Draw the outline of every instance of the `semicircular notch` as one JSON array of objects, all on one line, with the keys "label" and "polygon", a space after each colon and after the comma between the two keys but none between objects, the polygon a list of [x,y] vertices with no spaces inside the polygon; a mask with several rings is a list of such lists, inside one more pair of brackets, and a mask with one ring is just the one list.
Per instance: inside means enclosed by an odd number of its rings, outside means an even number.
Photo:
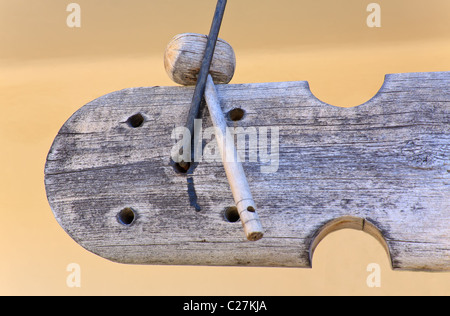
[{"label": "semicircular notch", "polygon": [[367,220],[363,218],[351,216],[344,216],[332,220],[328,222],[317,230],[311,241],[309,249],[309,259],[311,264],[312,262],[314,252],[319,243],[329,234],[335,231],[348,228],[363,231],[369,234],[379,241],[385,250],[387,254],[392,268],[392,264],[391,257],[389,247],[386,241],[381,232],[375,225],[371,223]]}]

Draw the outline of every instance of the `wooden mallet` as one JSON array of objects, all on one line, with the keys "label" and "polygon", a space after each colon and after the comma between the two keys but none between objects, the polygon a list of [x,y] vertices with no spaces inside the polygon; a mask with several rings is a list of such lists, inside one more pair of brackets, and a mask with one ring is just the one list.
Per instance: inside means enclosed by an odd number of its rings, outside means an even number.
[{"label": "wooden mallet", "polygon": [[[242,165],[238,160],[234,140],[227,137],[227,126],[214,83],[228,83],[233,76],[235,68],[235,55],[231,46],[225,41],[218,39],[207,79],[204,95],[215,130],[215,135],[228,181],[230,185],[233,196],[247,239],[253,241],[263,238],[263,230],[256,208]],[[194,85],[202,63],[207,41],[207,36],[199,34],[188,33],[175,36],[166,48],[164,60],[165,68],[170,78],[177,83],[184,85]]]}]

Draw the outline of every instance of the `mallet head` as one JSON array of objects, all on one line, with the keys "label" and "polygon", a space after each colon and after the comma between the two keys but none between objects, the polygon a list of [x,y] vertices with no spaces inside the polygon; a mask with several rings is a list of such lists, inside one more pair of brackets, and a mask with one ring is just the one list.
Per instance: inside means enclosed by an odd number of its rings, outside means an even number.
[{"label": "mallet head", "polygon": [[[197,81],[197,76],[200,70],[207,42],[207,35],[191,33],[183,33],[175,36],[168,45],[165,51],[164,60],[165,69],[170,78],[175,82],[182,85],[195,85]],[[235,70],[236,60],[233,48],[225,40],[218,39],[216,45],[210,69],[210,73],[215,84],[225,84],[231,81]]]}]

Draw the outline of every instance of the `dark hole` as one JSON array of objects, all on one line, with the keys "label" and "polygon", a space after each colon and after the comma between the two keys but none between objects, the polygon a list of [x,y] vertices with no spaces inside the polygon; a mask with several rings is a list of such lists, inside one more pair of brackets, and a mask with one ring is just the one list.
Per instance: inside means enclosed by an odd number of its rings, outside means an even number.
[{"label": "dark hole", "polygon": [[135,214],[132,208],[131,208],[128,207],[123,209],[118,213],[117,218],[119,222],[120,223],[124,225],[128,225],[132,224],[135,218]]},{"label": "dark hole", "polygon": [[234,206],[229,207],[225,208],[224,215],[225,219],[229,222],[233,222],[232,223],[236,222],[240,220],[240,217],[237,208]]},{"label": "dark hole", "polygon": [[176,172],[181,173],[187,173],[190,167],[190,162],[186,162],[182,161],[178,163],[174,163],[174,168]]},{"label": "dark hole", "polygon": [[128,118],[127,123],[130,127],[137,128],[143,125],[145,119],[144,118],[142,114],[138,113]]},{"label": "dark hole", "polygon": [[233,121],[237,121],[241,120],[244,116],[245,112],[243,109],[238,108],[234,108],[228,112],[229,119]]},{"label": "dark hole", "polygon": [[251,212],[255,212],[255,211],[254,207],[250,206],[248,206],[247,209],[247,211]]}]

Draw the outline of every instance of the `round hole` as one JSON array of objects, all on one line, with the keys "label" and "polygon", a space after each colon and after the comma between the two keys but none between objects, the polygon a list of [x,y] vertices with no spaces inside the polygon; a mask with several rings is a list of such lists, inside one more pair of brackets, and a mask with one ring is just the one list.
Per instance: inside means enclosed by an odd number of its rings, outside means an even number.
[{"label": "round hole", "polygon": [[239,108],[234,108],[228,112],[229,119],[233,121],[237,121],[241,120],[244,116],[245,115],[245,111],[243,109]]},{"label": "round hole", "polygon": [[117,218],[119,222],[120,223],[124,225],[130,225],[134,222],[135,216],[135,214],[132,208],[131,208],[128,207],[123,209],[118,213]]},{"label": "round hole", "polygon": [[191,165],[190,162],[185,162],[183,161],[179,163],[174,163],[174,165],[173,165],[176,172],[179,173],[186,174],[188,171]]},{"label": "round hole", "polygon": [[251,206],[248,206],[247,209],[247,211],[251,212],[255,212],[255,208]]},{"label": "round hole", "polygon": [[224,216],[227,221],[232,223],[236,222],[240,220],[240,217],[237,208],[234,206],[229,207],[225,208],[224,212]]},{"label": "round hole", "polygon": [[138,113],[129,117],[127,121],[126,121],[129,126],[133,128],[137,128],[143,125],[145,119],[144,118],[142,114]]}]

